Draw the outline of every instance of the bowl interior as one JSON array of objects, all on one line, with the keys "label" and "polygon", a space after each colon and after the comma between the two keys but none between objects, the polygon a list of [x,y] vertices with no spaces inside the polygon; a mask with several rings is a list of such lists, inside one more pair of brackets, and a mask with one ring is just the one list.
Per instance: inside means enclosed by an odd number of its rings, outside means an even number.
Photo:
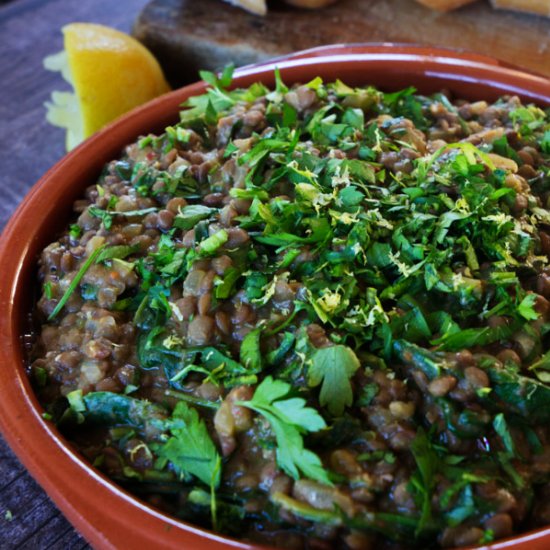
[{"label": "bowl interior", "polygon": [[[3,313],[0,319],[0,363],[5,371],[0,383],[0,427],[15,452],[70,520],[93,545],[104,548],[129,548],[148,547],[209,549],[226,547],[255,548],[247,544],[230,540],[179,522],[140,502],[105,478],[74,453],[55,427],[41,417],[41,410],[26,375],[21,340],[28,327],[28,313],[31,307],[38,254],[70,220],[72,203],[95,181],[105,163],[118,157],[126,144],[149,132],[160,132],[168,125],[177,121],[179,106],[184,100],[205,90],[205,83],[198,83],[170,93],[132,112],[91,138],[68,155],[48,172],[34,187],[11,219],[0,240],[0,307]],[[518,70],[481,56],[422,47],[381,45],[340,45],[319,49],[236,71],[233,86],[242,87],[259,80],[268,86],[274,85],[274,69],[277,65],[286,84],[306,82],[319,75],[326,81],[340,79],[351,85],[373,84],[388,92],[412,85],[422,93],[430,94],[445,88],[458,97],[473,100],[493,100],[504,94],[517,94],[525,101],[533,101],[544,106],[550,105],[550,81]],[[550,527],[515,539],[514,548],[539,549],[550,548]],[[493,549],[509,547],[509,542],[494,544]]]}]

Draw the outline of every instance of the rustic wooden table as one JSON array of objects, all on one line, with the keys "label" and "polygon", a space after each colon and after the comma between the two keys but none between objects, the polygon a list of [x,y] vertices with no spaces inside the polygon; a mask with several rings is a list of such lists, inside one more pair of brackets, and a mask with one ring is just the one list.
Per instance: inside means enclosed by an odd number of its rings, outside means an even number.
[{"label": "rustic wooden table", "polygon": [[[47,125],[43,105],[52,90],[60,85],[59,77],[42,69],[42,58],[61,49],[62,41],[60,29],[64,24],[74,21],[90,21],[107,24],[128,31],[147,0],[126,0],[118,2],[111,0],[0,0],[0,70],[2,86],[2,97],[0,101],[0,191],[0,231],[15,208],[38,178],[64,154],[64,133]],[[0,437],[0,549],[55,549],[80,550],[89,546],[74,530],[27,473]],[[532,19],[543,39],[535,53],[542,55],[537,65],[531,67],[549,75],[548,26],[538,20]],[[438,28],[439,16],[425,12],[433,21],[434,30]],[[389,30],[385,39],[396,38],[390,32],[391,26],[379,25]],[[416,38],[408,36],[400,39],[423,41],[420,33]],[[216,8],[217,18],[226,8]],[[148,11],[148,18],[156,13],[154,8]],[[401,0],[390,0],[386,6],[392,5]],[[518,17],[525,24],[527,15]],[[377,30],[376,39],[380,40],[382,36]],[[183,2],[180,7],[188,6],[190,2]],[[411,10],[420,11],[415,5]],[[467,18],[469,11],[461,15]],[[527,56],[532,62],[534,56]],[[450,45],[443,41],[440,45]]]}]

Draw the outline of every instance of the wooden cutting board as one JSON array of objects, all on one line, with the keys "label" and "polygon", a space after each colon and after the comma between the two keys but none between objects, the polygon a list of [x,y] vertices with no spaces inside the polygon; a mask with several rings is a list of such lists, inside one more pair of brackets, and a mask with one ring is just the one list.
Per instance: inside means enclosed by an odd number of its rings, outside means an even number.
[{"label": "wooden cutting board", "polygon": [[198,69],[218,69],[232,61],[237,65],[243,65],[298,50],[326,44],[348,42],[412,42],[465,49],[492,56],[550,77],[550,19],[528,14],[493,10],[488,2],[480,1],[453,12],[442,14],[428,9],[411,0],[342,0],[324,9],[309,11],[292,8],[280,2],[271,2],[267,18],[254,16],[218,0],[153,0],[145,7],[135,23],[133,34],[148,46],[159,59],[173,84],[182,84],[196,79]]}]

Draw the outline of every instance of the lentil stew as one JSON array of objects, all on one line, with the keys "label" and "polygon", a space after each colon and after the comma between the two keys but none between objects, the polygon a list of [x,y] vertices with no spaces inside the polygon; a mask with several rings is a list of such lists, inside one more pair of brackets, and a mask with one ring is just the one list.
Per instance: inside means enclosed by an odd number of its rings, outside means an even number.
[{"label": "lentil stew", "polygon": [[274,91],[256,83],[248,89],[228,91],[231,73],[205,76],[212,86],[205,95],[189,99],[178,124],[127,147],[123,157],[108,164],[99,180],[75,206],[76,222],[41,254],[40,266],[41,295],[35,312],[40,325],[29,371],[45,409],[79,450],[98,468],[137,496],[180,518],[244,540],[294,548],[437,548],[485,543],[550,522],[550,353],[548,348],[550,217],[550,121],[548,112],[506,96],[493,103],[452,100],[443,93],[424,98],[411,89],[385,94],[371,87],[352,88],[339,81],[325,85],[320,79],[288,89],[279,77]]}]

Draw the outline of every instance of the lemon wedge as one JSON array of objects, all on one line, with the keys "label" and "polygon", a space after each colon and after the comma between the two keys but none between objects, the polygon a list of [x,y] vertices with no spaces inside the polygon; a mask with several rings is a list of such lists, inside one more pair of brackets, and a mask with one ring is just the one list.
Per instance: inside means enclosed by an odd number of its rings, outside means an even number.
[{"label": "lemon wedge", "polygon": [[74,93],[53,91],[51,101],[46,103],[47,111],[46,119],[52,124],[66,129],[66,149],[70,150],[92,134],[124,113],[141,104],[170,90],[157,61],[145,47],[129,35],[105,26],[87,23],[73,23],[63,27],[64,41],[64,50],[48,57],[44,60],[45,69],[60,72],[65,80],[73,87]]}]

